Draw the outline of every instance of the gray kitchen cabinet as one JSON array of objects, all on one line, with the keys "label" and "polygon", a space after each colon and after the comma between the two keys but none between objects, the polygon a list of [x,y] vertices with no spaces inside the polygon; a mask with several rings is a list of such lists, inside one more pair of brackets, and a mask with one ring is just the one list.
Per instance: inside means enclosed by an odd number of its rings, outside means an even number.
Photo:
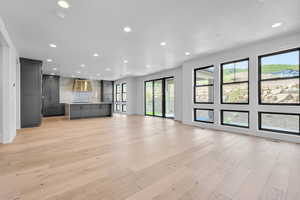
[{"label": "gray kitchen cabinet", "polygon": [[20,58],[20,62],[21,66],[20,69],[21,89],[21,99],[20,97],[21,103],[21,128],[30,127],[35,127],[41,124],[42,115],[41,110],[42,112],[42,61],[29,59],[25,58]]},{"label": "gray kitchen cabinet", "polygon": [[113,102],[113,90],[114,86],[113,88],[114,82],[112,81],[108,81],[102,80],[101,83],[101,101],[104,102]]},{"label": "gray kitchen cabinet", "polygon": [[42,105],[43,109],[42,110],[43,116],[55,116],[64,115],[64,104],[60,104],[59,101],[59,84],[60,78],[59,76],[49,75],[43,75],[42,89],[43,97],[43,101]]},{"label": "gray kitchen cabinet", "polygon": [[86,103],[74,103],[72,104],[66,104],[65,107],[67,117],[70,119],[90,118],[95,117],[105,117],[112,116],[112,103],[90,103],[92,104]]}]

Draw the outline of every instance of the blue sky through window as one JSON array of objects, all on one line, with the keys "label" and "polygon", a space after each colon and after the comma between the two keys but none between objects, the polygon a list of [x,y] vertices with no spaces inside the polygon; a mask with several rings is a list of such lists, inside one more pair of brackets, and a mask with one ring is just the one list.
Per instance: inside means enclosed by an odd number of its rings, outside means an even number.
[{"label": "blue sky through window", "polygon": [[299,51],[294,51],[292,52],[281,54],[265,57],[263,57],[261,61],[262,63],[262,65],[279,64],[297,65],[299,65]]}]

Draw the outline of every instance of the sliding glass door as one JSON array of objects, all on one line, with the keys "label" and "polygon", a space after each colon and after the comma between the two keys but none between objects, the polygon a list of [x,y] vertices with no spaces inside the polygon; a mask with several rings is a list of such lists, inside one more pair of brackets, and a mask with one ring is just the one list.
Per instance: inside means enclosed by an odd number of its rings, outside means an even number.
[{"label": "sliding glass door", "polygon": [[175,93],[175,89],[174,78],[167,78],[169,79],[165,79],[165,117],[172,118],[174,118],[174,111]]},{"label": "sliding glass door", "polygon": [[174,80],[171,76],[171,78],[164,78],[155,80],[147,81],[145,83],[145,115],[161,117],[173,118],[174,116]]},{"label": "sliding glass door", "polygon": [[163,115],[163,80],[157,80],[155,81],[154,82],[154,116],[157,116],[162,117]]},{"label": "sliding glass door", "polygon": [[149,82],[145,82],[145,114],[148,115],[153,115],[153,104],[154,106],[153,101],[153,82],[151,81],[147,81]]}]

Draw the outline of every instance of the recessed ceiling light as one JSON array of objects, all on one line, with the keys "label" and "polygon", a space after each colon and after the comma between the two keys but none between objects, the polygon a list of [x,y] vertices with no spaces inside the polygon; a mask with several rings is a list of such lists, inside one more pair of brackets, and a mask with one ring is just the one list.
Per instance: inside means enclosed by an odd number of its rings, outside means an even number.
[{"label": "recessed ceiling light", "polygon": [[57,46],[58,45],[52,43],[48,45],[52,48],[56,48]]},{"label": "recessed ceiling light", "polygon": [[98,53],[94,53],[93,55],[94,57],[98,57],[100,55]]},{"label": "recessed ceiling light", "polygon": [[111,71],[111,69],[110,68],[106,68],[106,71]]},{"label": "recessed ceiling light", "polygon": [[80,67],[85,67],[86,65],[85,64],[81,64]]},{"label": "recessed ceiling light", "polygon": [[57,17],[58,17],[62,19],[64,19],[66,16],[66,14],[62,12],[58,12],[56,13]]},{"label": "recessed ceiling light", "polygon": [[47,59],[47,62],[52,62],[54,60],[51,59]]},{"label": "recessed ceiling light", "polygon": [[50,75],[55,75],[55,73],[50,73]]},{"label": "recessed ceiling light", "polygon": [[79,74],[82,72],[78,71],[76,72]]},{"label": "recessed ceiling light", "polygon": [[151,68],[151,65],[146,65],[146,68],[149,68],[147,69]]},{"label": "recessed ceiling light", "polygon": [[191,55],[191,53],[189,52],[185,52],[186,57],[187,56]]},{"label": "recessed ceiling light", "polygon": [[275,22],[272,26],[272,28],[276,28],[281,26],[283,24],[280,22],[276,23]]},{"label": "recessed ceiling light", "polygon": [[128,63],[128,60],[126,60],[122,61],[126,64]]},{"label": "recessed ceiling light", "polygon": [[54,71],[58,70],[56,69],[58,68],[53,68]]},{"label": "recessed ceiling light", "polygon": [[69,8],[70,6],[68,2],[63,0],[59,0],[57,3],[60,7],[65,8]]},{"label": "recessed ceiling light", "polygon": [[162,46],[166,46],[166,42],[161,42],[160,45]]},{"label": "recessed ceiling light", "polygon": [[75,75],[70,76],[74,78],[75,78]]},{"label": "recessed ceiling light", "polygon": [[127,26],[123,28],[123,31],[129,33],[127,32],[131,32],[132,31],[130,27]]}]

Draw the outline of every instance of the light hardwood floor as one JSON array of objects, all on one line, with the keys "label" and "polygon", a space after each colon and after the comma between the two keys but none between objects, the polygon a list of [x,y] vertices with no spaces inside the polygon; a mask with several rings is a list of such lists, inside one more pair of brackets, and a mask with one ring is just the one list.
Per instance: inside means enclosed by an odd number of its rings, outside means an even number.
[{"label": "light hardwood floor", "polygon": [[19,132],[14,143],[9,145],[0,145],[0,200],[117,200],[121,199],[134,200],[227,200],[231,199],[248,200],[300,200],[300,146],[295,144],[282,142],[274,142],[259,138],[210,130],[189,126],[167,119],[136,116],[129,116],[117,115],[113,118],[89,119],[71,121],[54,118],[45,120],[40,128],[24,129]]}]

